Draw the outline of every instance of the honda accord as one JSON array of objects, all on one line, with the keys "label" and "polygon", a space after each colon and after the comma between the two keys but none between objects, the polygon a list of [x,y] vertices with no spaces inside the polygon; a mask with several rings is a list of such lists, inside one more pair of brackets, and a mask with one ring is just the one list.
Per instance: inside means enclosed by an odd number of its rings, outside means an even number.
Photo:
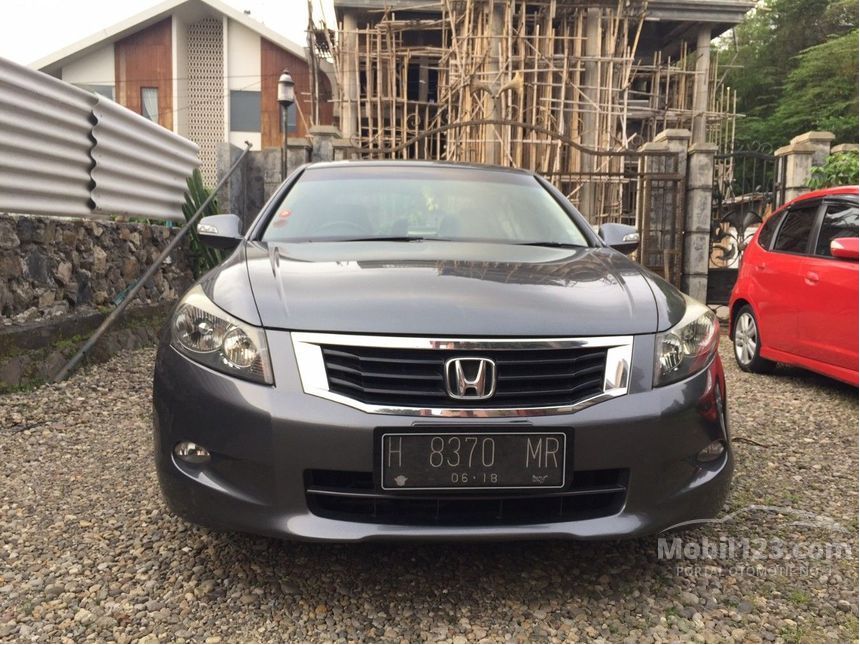
[{"label": "honda accord", "polygon": [[439,539],[618,538],[654,533],[683,522],[715,516],[726,498],[733,467],[725,404],[725,380],[718,350],[719,327],[714,313],[627,257],[639,246],[635,227],[606,223],[596,233],[566,197],[540,176],[521,170],[427,162],[364,162],[315,163],[295,170],[243,235],[236,215],[206,216],[196,228],[203,243],[233,252],[181,297],[165,326],[154,373],[154,438],[159,482],[171,510],[190,521],[222,529],[309,540]]}]

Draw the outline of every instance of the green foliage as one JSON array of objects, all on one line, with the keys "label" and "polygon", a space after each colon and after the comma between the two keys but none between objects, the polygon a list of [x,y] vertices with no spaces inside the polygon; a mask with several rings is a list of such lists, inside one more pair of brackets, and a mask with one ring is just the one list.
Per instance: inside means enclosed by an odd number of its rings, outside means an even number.
[{"label": "green foliage", "polygon": [[837,141],[856,141],[858,125],[858,32],[854,30],[843,36],[837,37],[803,51],[796,59],[796,66],[789,74],[784,87],[783,97],[774,114],[775,119],[787,136],[810,130],[828,130],[834,133]]},{"label": "green foliage", "polygon": [[829,130],[838,135],[838,141],[855,141],[857,136],[857,55],[858,45],[856,0],[763,0],[735,31],[733,37],[725,37],[718,44],[721,68],[727,70],[725,82],[738,91],[738,112],[746,116],[738,120],[737,140],[741,148],[753,143],[767,144],[775,148],[785,144],[794,136],[808,130]]},{"label": "green foliage", "polygon": [[[195,226],[189,231],[190,243],[191,265],[195,278],[218,265],[222,259],[221,253],[217,250],[206,246],[200,240]],[[182,209],[185,218],[188,222],[212,192],[205,186],[199,169],[195,169],[187,181],[187,189],[185,197],[185,202]],[[202,217],[218,214],[218,205],[217,197],[212,199],[203,211]]]},{"label": "green foliage", "polygon": [[810,189],[819,189],[837,186],[854,185],[858,184],[858,175],[860,171],[858,167],[858,152],[841,152],[829,155],[824,165],[813,169],[809,185]]}]

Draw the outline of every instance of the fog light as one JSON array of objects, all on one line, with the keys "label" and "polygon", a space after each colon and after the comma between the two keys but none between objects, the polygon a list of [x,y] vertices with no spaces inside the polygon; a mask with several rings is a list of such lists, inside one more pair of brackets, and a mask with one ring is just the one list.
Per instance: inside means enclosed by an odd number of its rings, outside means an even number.
[{"label": "fog light", "polygon": [[185,441],[177,444],[174,449],[174,454],[180,459],[191,464],[201,464],[210,461],[210,453],[206,448],[192,442]]},{"label": "fog light", "polygon": [[716,460],[724,454],[725,450],[725,446],[723,440],[716,440],[712,442],[697,454],[697,460],[700,462],[710,462]]}]

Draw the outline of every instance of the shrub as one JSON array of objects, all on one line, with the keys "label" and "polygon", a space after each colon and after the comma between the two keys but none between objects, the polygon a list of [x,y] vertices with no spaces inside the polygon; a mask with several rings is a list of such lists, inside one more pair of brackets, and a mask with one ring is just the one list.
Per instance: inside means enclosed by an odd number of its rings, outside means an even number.
[{"label": "shrub", "polygon": [[[191,265],[195,278],[218,265],[222,260],[221,254],[218,250],[208,247],[201,242],[194,226],[189,232],[190,238],[189,248],[191,257]],[[190,220],[199,208],[212,192],[204,184],[200,170],[195,168],[192,175],[187,181],[187,189],[185,197],[185,202],[182,209],[186,221]],[[219,210],[217,197],[214,197],[204,209],[202,217],[217,214]]]},{"label": "shrub", "polygon": [[817,189],[847,185],[856,185],[858,181],[858,152],[847,151],[829,155],[824,165],[813,169],[808,188]]}]

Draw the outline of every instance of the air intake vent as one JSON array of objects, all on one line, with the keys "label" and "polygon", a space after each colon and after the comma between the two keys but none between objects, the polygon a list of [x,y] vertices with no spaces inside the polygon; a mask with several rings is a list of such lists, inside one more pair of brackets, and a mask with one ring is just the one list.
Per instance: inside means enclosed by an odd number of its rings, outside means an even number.
[{"label": "air intake vent", "polygon": [[623,469],[590,471],[574,471],[570,486],[566,490],[549,494],[499,492],[494,494],[478,494],[472,493],[436,495],[430,494],[392,495],[376,492],[371,472],[312,470],[305,473],[306,492],[309,509],[317,516],[356,522],[422,526],[504,525],[531,524],[585,520],[617,514],[623,506],[627,491],[628,471]]}]

